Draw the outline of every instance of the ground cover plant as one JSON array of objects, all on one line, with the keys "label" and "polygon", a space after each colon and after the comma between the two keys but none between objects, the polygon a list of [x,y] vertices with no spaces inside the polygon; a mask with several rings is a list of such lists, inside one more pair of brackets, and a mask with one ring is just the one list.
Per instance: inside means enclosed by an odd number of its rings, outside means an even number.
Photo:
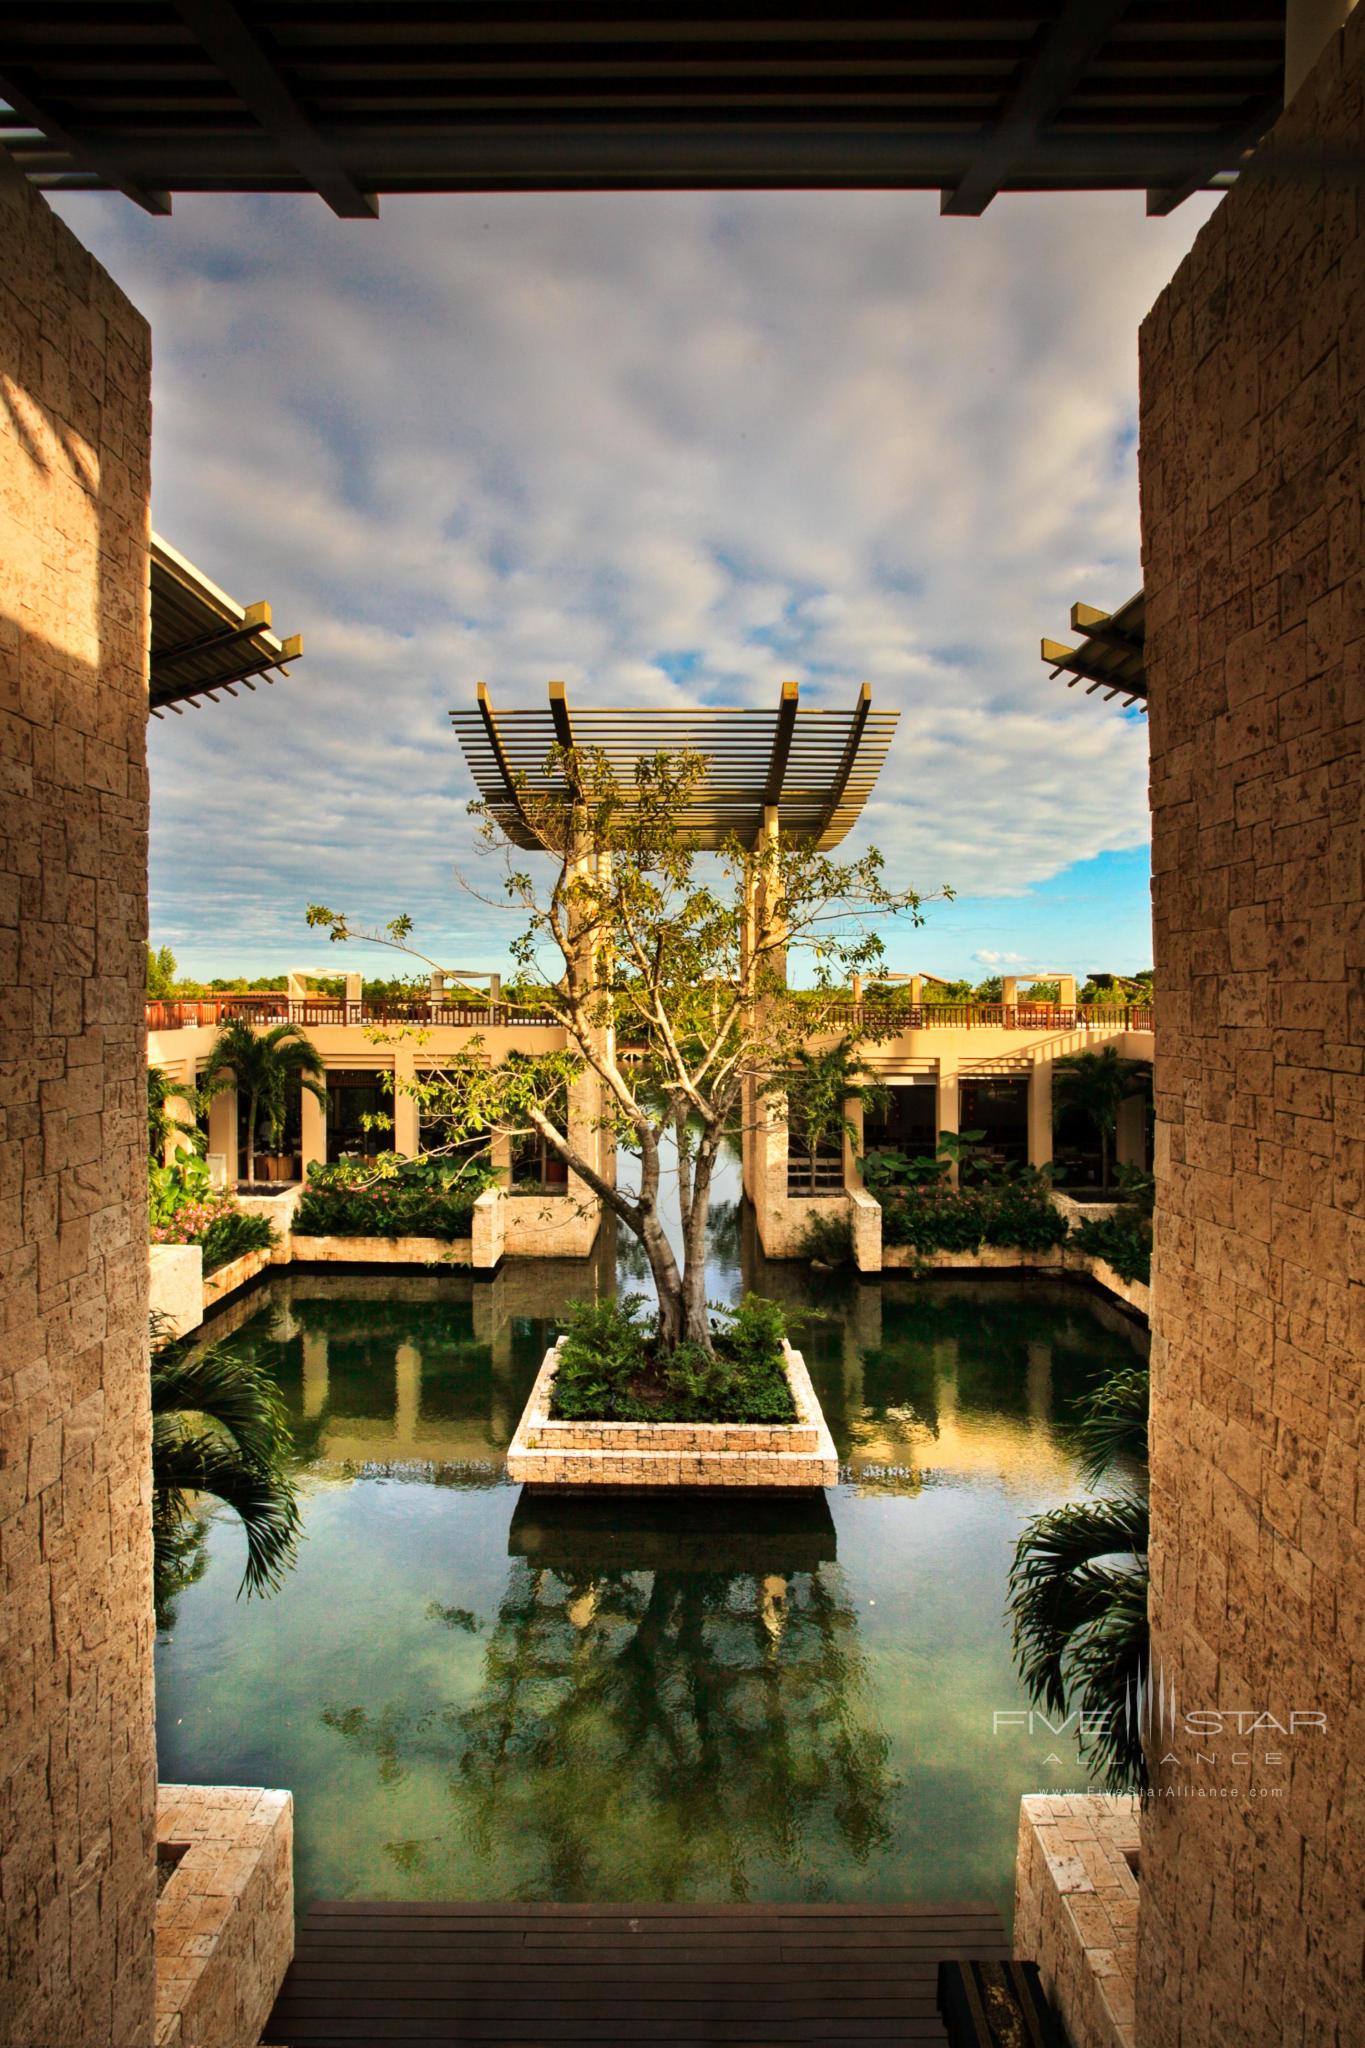
[{"label": "ground cover plant", "polygon": [[553,1415],[562,1419],[791,1423],[796,1412],[783,1364],[784,1321],[778,1304],[748,1293],[736,1309],[711,1307],[711,1344],[706,1348],[687,1342],[665,1348],[642,1295],[633,1294],[614,1300],[570,1304],[553,1393]]},{"label": "ground cover plant", "polygon": [[412,1235],[464,1240],[471,1235],[473,1208],[479,1196],[498,1179],[495,1170],[483,1160],[407,1159],[395,1154],[384,1154],[373,1160],[310,1164],[307,1184],[295,1213],[294,1232],[308,1236],[356,1236],[390,1238]]},{"label": "ground cover plant", "polygon": [[975,1252],[986,1246],[1034,1251],[1053,1249],[1066,1241],[1069,1226],[1053,1204],[1044,1179],[958,1189],[944,1186],[928,1186],[897,1191],[883,1196],[883,1244],[910,1247],[922,1253],[941,1251]]},{"label": "ground cover plant", "polygon": [[149,1236],[151,1244],[199,1244],[203,1250],[203,1271],[206,1275],[252,1251],[271,1248],[277,1237],[268,1219],[243,1211],[230,1193],[212,1190],[206,1161],[194,1154],[182,1152],[170,1166],[149,1165]]}]

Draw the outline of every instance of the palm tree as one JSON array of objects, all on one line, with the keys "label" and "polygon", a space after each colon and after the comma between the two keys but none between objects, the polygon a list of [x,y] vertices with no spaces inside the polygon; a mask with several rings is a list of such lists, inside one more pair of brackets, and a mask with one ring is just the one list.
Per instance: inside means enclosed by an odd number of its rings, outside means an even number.
[{"label": "palm tree", "polygon": [[1112,1045],[1097,1052],[1083,1052],[1060,1059],[1054,1065],[1054,1102],[1059,1109],[1073,1108],[1085,1115],[1099,1135],[1101,1162],[1101,1186],[1106,1192],[1110,1185],[1112,1141],[1116,1130],[1119,1106],[1125,1100],[1144,1092],[1151,1085],[1150,1063],[1121,1057]]},{"label": "palm tree", "polygon": [[817,1194],[818,1156],[823,1146],[839,1142],[845,1134],[856,1141],[859,1134],[847,1114],[848,1103],[856,1102],[866,1109],[884,1109],[889,1096],[886,1086],[861,1080],[852,1042],[846,1038],[822,1052],[812,1053],[800,1046],[795,1050],[792,1067],[777,1082],[788,1094],[789,1129],[798,1133],[808,1150],[809,1194]]},{"label": "palm tree", "polygon": [[1113,1372],[1091,1395],[1073,1435],[1082,1478],[1092,1486],[1118,1467],[1127,1481],[1115,1492],[1046,1511],[1028,1523],[1019,1540],[1009,1580],[1016,1663],[1031,1700],[1055,1716],[1080,1711],[1083,1751],[1102,1765],[1107,1790],[1145,1792],[1148,1782],[1141,1727],[1149,1661],[1147,1443],[1149,1377],[1144,1366]]},{"label": "palm tree", "polygon": [[272,1145],[278,1146],[284,1129],[289,1088],[297,1082],[326,1106],[325,1063],[315,1047],[297,1025],[285,1022],[260,1032],[238,1017],[222,1025],[201,1075],[200,1094],[205,1101],[230,1086],[247,1096],[247,1182],[254,1182],[258,1118],[264,1111]]},{"label": "palm tree", "polygon": [[185,1098],[194,1102],[197,1091],[171,1079],[160,1066],[149,1065],[147,1073],[148,1155],[153,1164],[160,1165],[167,1146],[173,1136],[184,1135],[191,1143],[191,1148],[196,1151],[203,1151],[202,1135],[196,1126],[171,1114],[168,1105],[172,1098]]},{"label": "palm tree", "polygon": [[276,1587],[295,1554],[301,1518],[288,1469],[293,1442],[280,1393],[261,1364],[223,1341],[192,1350],[180,1341],[168,1341],[165,1319],[152,1317],[151,1381],[154,1587],[158,1626],[167,1625],[173,1596],[200,1574],[202,1562],[195,1558],[199,1530],[189,1501],[192,1494],[209,1493],[235,1509],[246,1534],[248,1554],[240,1591],[262,1594]]}]

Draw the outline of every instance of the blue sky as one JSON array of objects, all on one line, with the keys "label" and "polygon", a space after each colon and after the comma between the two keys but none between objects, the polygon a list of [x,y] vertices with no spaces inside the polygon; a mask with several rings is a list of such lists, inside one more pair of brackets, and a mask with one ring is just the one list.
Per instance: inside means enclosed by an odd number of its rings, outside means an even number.
[{"label": "blue sky", "polygon": [[242,602],[268,597],[281,632],[303,631],[307,652],[288,682],[153,725],[152,935],[196,974],[319,965],[328,955],[302,923],[310,899],[375,923],[406,909],[431,953],[461,966],[502,965],[510,929],[459,885],[477,867],[464,806],[471,792],[447,716],[486,678],[498,704],[541,703],[552,675],[585,702],[771,704],[789,675],[812,704],[850,705],[862,679],[903,715],[887,769],[850,848],[879,844],[898,883],[958,891],[919,934],[889,937],[893,962],[976,979],[1002,964],[1131,970],[1150,964],[1144,723],[1050,680],[1036,653],[1040,634],[1063,637],[1072,599],[1117,605],[1139,585],[1136,470],[1136,326],[1215,202],[1196,199],[1167,221],[1146,220],[1139,195],[1001,198],[981,221],[942,220],[932,194],[669,194],[387,200],[380,223],[338,222],[308,198],[178,199],[172,220],[149,220],[118,199],[68,197],[60,210],[154,323],[154,523]]}]

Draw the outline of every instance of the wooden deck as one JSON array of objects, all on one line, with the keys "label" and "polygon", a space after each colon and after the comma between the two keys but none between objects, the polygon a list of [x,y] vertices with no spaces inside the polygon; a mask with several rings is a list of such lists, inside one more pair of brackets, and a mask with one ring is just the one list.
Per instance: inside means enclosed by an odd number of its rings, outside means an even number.
[{"label": "wooden deck", "polygon": [[584,1906],[350,1902],[315,1906],[300,1926],[296,1953],[262,2041],[276,2048],[337,2048],[346,2043],[816,2043],[871,2048],[871,2044],[946,2041],[936,2007],[936,1963],[947,1958],[1004,1959],[1009,1953],[998,1913],[984,1906]]}]

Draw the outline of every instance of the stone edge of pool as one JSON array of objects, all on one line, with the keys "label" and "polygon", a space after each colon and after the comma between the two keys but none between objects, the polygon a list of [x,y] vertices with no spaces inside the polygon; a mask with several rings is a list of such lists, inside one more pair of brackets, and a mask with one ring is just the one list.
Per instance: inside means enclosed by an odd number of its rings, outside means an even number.
[{"label": "stone edge of pool", "polygon": [[801,1353],[783,1339],[784,1367],[797,1413],[796,1423],[784,1424],[591,1422],[551,1419],[552,1391],[562,1338],[545,1355],[507,1453],[507,1474],[514,1482],[560,1486],[675,1487],[831,1487],[839,1482],[836,1449]]}]

